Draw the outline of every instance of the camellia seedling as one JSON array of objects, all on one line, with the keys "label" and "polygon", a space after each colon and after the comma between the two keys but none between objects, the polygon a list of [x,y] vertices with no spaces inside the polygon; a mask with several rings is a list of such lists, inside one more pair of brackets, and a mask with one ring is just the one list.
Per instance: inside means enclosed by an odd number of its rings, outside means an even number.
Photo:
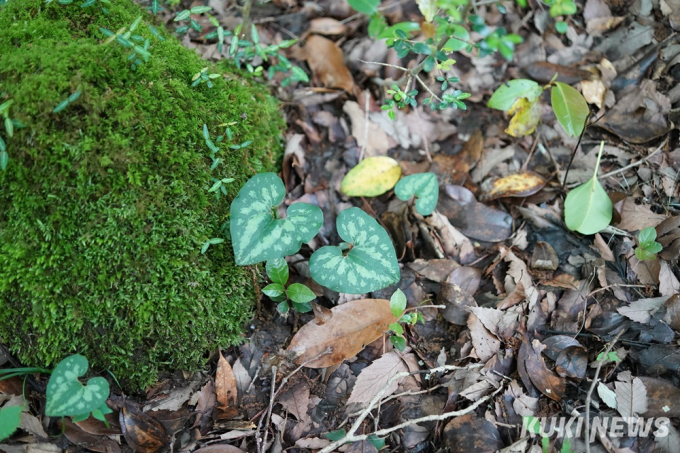
[{"label": "camellia seedling", "polygon": [[655,227],[649,227],[641,230],[638,234],[638,248],[635,249],[635,255],[640,261],[647,260],[652,260],[656,258],[656,254],[660,252],[663,247],[660,243],[656,242],[657,233]]},{"label": "camellia seedling", "polygon": [[338,234],[345,242],[337,246],[325,246],[316,251],[310,259],[310,269],[312,277],[316,282],[338,292],[354,294],[361,294],[377,290],[398,282],[400,277],[399,267],[394,247],[385,229],[374,219],[359,208],[353,207],[340,212],[336,222]]},{"label": "camellia seedling", "polygon": [[275,173],[261,173],[252,177],[243,187],[232,203],[230,229],[236,263],[240,265],[247,265],[272,260],[294,254],[300,249],[302,243],[309,242],[319,231],[323,223],[323,214],[318,207],[304,203],[297,203],[287,207],[287,218],[278,218],[276,209],[283,201],[285,194],[285,185]]},{"label": "camellia seedling", "polygon": [[262,292],[268,296],[274,301],[279,303],[277,308],[280,313],[285,315],[289,311],[290,307],[287,300],[290,299],[293,309],[301,313],[308,312],[312,310],[310,302],[317,297],[306,285],[298,283],[294,283],[285,288],[289,277],[289,271],[287,262],[282,258],[278,258],[273,260],[269,260],[266,265],[266,271],[272,283],[263,288]]}]

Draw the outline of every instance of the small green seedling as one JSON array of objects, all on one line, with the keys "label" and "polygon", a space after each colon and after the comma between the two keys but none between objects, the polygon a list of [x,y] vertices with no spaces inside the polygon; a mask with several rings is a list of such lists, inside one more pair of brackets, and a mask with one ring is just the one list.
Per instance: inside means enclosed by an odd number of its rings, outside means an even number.
[{"label": "small green seedling", "polygon": [[53,110],[53,113],[58,113],[62,111],[72,103],[74,102],[79,98],[81,94],[81,90],[78,90],[72,94],[66,99],[58,104]]},{"label": "small green seedling", "polygon": [[287,218],[278,218],[277,208],[283,201],[285,194],[285,185],[275,173],[261,173],[252,177],[243,187],[232,203],[230,229],[236,263],[240,265],[247,265],[276,259],[297,253],[303,243],[311,241],[323,225],[323,214],[318,207],[304,203],[295,203],[287,208]]},{"label": "small green seedling", "polygon": [[602,141],[600,147],[593,175],[589,181],[576,187],[569,192],[565,200],[564,207],[565,223],[570,230],[579,232],[587,235],[597,233],[607,227],[611,221],[612,217],[612,205],[611,200],[598,180],[597,174],[604,145],[604,141]]},{"label": "small green seedling", "polygon": [[345,241],[338,246],[325,246],[314,252],[310,259],[310,270],[313,279],[320,284],[340,293],[361,294],[384,288],[399,281],[400,275],[399,267],[394,247],[385,229],[374,219],[359,208],[353,207],[340,212],[336,222],[338,234]]},{"label": "small green seedling", "polygon": [[210,6],[195,6],[190,9],[184,10],[177,13],[175,19],[174,17],[174,22],[181,22],[189,19],[189,25],[183,25],[176,29],[176,33],[182,34],[188,32],[191,28],[198,32],[202,32],[203,27],[194,19],[190,16],[193,14],[198,15],[206,13],[212,9]]},{"label": "small green seedling", "polygon": [[209,89],[213,87],[212,79],[220,78],[221,74],[217,73],[208,73],[209,67],[204,67],[201,71],[195,74],[192,78],[192,87],[196,87],[202,83],[205,83]]},{"label": "small green seedling", "polygon": [[[534,132],[540,119],[540,109],[539,100],[541,93],[548,87],[542,87],[534,81],[525,79],[516,79],[505,83],[496,90],[488,102],[488,107],[507,112],[513,115],[509,125],[505,132],[516,137],[528,135]],[[551,87],[551,101],[552,107],[558,121],[569,135],[575,137],[580,136],[584,129],[586,121],[590,112],[586,101],[578,91],[565,83],[553,81],[547,86]]]},{"label": "small green seedling", "polygon": [[394,347],[400,351],[404,351],[406,344],[406,340],[403,335],[404,331],[402,324],[409,324],[414,325],[419,321],[424,322],[421,312],[406,313],[407,300],[405,294],[398,288],[393,294],[390,300],[390,306],[392,313],[398,320],[390,325],[389,328],[391,333],[390,340]]},{"label": "small green seedling", "polygon": [[657,234],[655,227],[649,227],[641,230],[638,234],[638,248],[635,249],[635,255],[640,261],[647,260],[652,260],[656,258],[656,254],[662,250],[663,246],[659,243],[655,241]]},{"label": "small green seedling", "polygon": [[266,286],[262,291],[275,302],[279,302],[277,309],[283,315],[287,314],[290,308],[288,299],[291,301],[293,309],[298,312],[303,313],[313,310],[309,303],[317,297],[306,285],[298,283],[294,283],[285,288],[289,277],[289,272],[288,265],[284,258],[278,258],[273,260],[269,260],[266,265],[266,271],[272,283]]},{"label": "small green seedling", "polygon": [[205,242],[202,246],[201,250],[201,254],[205,254],[211,245],[215,245],[223,243],[225,240],[222,238],[212,238]]},{"label": "small green seedling", "polygon": [[597,357],[596,362],[605,361],[605,363],[608,362],[612,362],[614,363],[619,362],[622,360],[620,359],[615,351],[611,351],[606,355],[606,357],[604,352],[599,353]]},{"label": "small green seedling", "polygon": [[406,201],[410,200],[412,196],[417,197],[416,204],[416,209],[418,213],[424,216],[430,215],[435,209],[437,205],[439,193],[439,188],[437,179],[435,173],[420,173],[407,176],[401,179],[395,186],[395,195],[400,199]]},{"label": "small green seedling", "polygon": [[109,394],[109,383],[102,377],[95,377],[88,380],[87,385],[83,385],[78,379],[86,373],[88,368],[88,362],[86,358],[77,354],[66,358],[60,362],[52,373],[47,385],[45,415],[52,417],[71,416],[74,422],[86,420],[91,414],[95,418],[106,422],[104,415],[113,411],[105,404]]},{"label": "small green seedling", "polygon": [[[101,32],[108,38],[104,43],[104,45],[111,43],[115,41],[125,49],[132,50],[126,59],[130,62],[132,71],[136,71],[145,62],[149,61],[151,55],[149,51],[150,45],[149,39],[145,38],[138,34],[133,34],[140,24],[143,16],[139,16],[129,27],[123,27],[115,33],[107,29],[99,27]],[[158,40],[163,41],[164,39],[153,26],[148,26],[149,30],[155,35]]]},{"label": "small green seedling", "polygon": [[[9,138],[12,138],[14,134],[14,130],[16,125],[16,121],[13,121],[10,117],[9,112],[11,105],[15,102],[12,100],[8,100],[1,104],[0,105],[0,113],[4,120],[4,126],[6,133]],[[7,166],[8,162],[8,154],[6,150],[6,144],[0,135],[0,169],[5,170]]]}]

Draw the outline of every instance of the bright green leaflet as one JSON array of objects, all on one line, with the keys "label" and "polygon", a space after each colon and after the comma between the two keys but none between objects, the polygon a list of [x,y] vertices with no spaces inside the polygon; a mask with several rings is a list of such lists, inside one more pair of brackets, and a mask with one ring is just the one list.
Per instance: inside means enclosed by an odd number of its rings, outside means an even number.
[{"label": "bright green leaflet", "polygon": [[302,284],[297,283],[293,283],[287,288],[286,292],[289,298],[295,303],[301,304],[309,302],[313,300],[317,297],[308,287]]},{"label": "bright green leaflet", "polygon": [[437,205],[439,190],[437,179],[435,174],[431,173],[420,173],[407,176],[401,179],[395,187],[395,193],[398,198],[405,201],[409,200],[414,194],[417,198],[416,203],[416,209],[418,213],[424,216],[430,215],[435,209]]},{"label": "bright green leaflet", "polygon": [[316,282],[331,289],[342,293],[361,294],[384,288],[399,281],[400,273],[395,250],[390,238],[382,226],[375,220],[359,208],[354,207],[341,212],[337,219],[337,228],[339,236],[350,245],[351,249],[344,255],[341,247],[331,246],[325,246],[315,252],[310,259],[310,269],[312,277]]},{"label": "bright green leaflet", "polygon": [[57,365],[49,380],[46,393],[47,398],[46,403],[45,414],[49,416],[82,416],[96,410],[104,404],[109,395],[109,383],[102,377],[95,377],[89,380],[86,386],[82,385],[78,378],[86,373],[88,366],[88,361],[84,356],[76,354],[66,358]]},{"label": "bright green leaflet", "polygon": [[358,12],[370,15],[374,14],[377,10],[377,8],[380,4],[380,0],[348,0],[349,5]]},{"label": "bright green leaflet", "polygon": [[420,30],[420,24],[417,22],[401,22],[386,28],[377,36],[377,39],[387,39],[394,38],[396,30],[400,30],[408,34],[408,33]]},{"label": "bright green leaflet", "polygon": [[7,438],[20,426],[21,418],[22,406],[13,406],[0,409],[0,441]]},{"label": "bright green leaflet", "polygon": [[542,88],[535,81],[524,79],[513,80],[501,85],[493,94],[487,104],[488,107],[504,111],[508,111],[513,105],[517,99],[522,97],[528,99],[531,103],[539,97],[542,92]]},{"label": "bright green leaflet", "polygon": [[289,277],[289,270],[288,265],[284,258],[277,258],[272,260],[267,261],[266,266],[266,271],[272,282],[277,283],[284,286],[287,282]]},{"label": "bright green leaflet", "polygon": [[600,148],[594,172],[592,178],[588,181],[571,190],[566,197],[564,205],[565,215],[565,223],[570,230],[574,230],[584,234],[595,234],[608,226],[612,218],[612,204],[610,199],[597,178],[597,174],[604,144],[602,141]]},{"label": "bright green leaflet", "polygon": [[407,300],[405,294],[398,288],[391,297],[390,302],[390,307],[393,315],[397,318],[401,316],[405,309],[407,305]]},{"label": "bright green leaflet", "polygon": [[558,120],[570,136],[576,137],[580,136],[583,131],[588,116],[590,111],[586,102],[582,95],[574,88],[562,82],[554,82],[554,86],[551,91],[551,101],[553,109]]},{"label": "bright green leaflet", "polygon": [[231,205],[231,219],[230,228],[236,263],[240,265],[247,265],[291,255],[299,251],[302,243],[309,242],[319,231],[323,223],[323,214],[318,207],[304,203],[297,203],[288,207],[286,219],[275,218],[275,208],[281,204],[285,195],[285,188],[280,178],[275,173],[260,173],[251,178],[243,187]]}]

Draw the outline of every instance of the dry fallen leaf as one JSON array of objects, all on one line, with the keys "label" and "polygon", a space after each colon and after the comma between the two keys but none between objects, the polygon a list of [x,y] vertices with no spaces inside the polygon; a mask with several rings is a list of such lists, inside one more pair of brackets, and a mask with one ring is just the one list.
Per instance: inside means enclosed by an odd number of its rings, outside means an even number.
[{"label": "dry fallen leaf", "polygon": [[536,193],[545,186],[546,182],[543,178],[535,173],[528,171],[524,172],[508,175],[493,181],[492,186],[484,198],[486,200],[491,200],[506,197],[527,197]]},{"label": "dry fallen leaf", "polygon": [[451,420],[444,429],[444,441],[446,445],[452,453],[487,452],[494,452],[500,450],[505,445],[499,432],[495,425],[483,418],[479,417],[474,414],[465,414]]},{"label": "dry fallen leaf", "polygon": [[343,51],[333,41],[317,35],[313,35],[308,38],[304,49],[305,59],[317,78],[321,81],[325,87],[331,88],[336,87],[341,88],[348,93],[353,93],[354,81],[349,69],[345,66]]},{"label": "dry fallen leaf", "polygon": [[[525,335],[521,348],[520,359],[523,359],[525,369],[528,377],[535,388],[548,397],[556,401],[560,401],[564,396],[566,389],[566,381],[548,369],[540,352],[546,347],[540,341],[535,339],[531,344]],[[524,376],[521,376],[525,384]]]},{"label": "dry fallen leaf", "polygon": [[[362,299],[347,302],[331,309],[332,317],[325,324],[321,325],[311,322],[302,327],[293,338],[287,350],[298,354],[296,362],[310,368],[321,368],[339,364],[345,359],[353,357],[366,346],[378,338],[385,332],[389,330],[389,325],[397,320],[390,310],[390,301],[381,299]],[[321,355],[327,348],[331,348],[330,353]]]},{"label": "dry fallen leaf", "polygon": [[[399,354],[395,352],[388,352],[368,366],[362,370],[358,377],[347,404],[356,403],[368,403],[382,390],[386,387],[389,380],[394,376],[402,372],[408,372],[409,368]],[[385,397],[389,396],[397,390],[399,383],[404,378],[394,379],[383,395]]]},{"label": "dry fallen leaf", "polygon": [[232,368],[220,351],[215,380],[215,390],[217,402],[214,415],[217,420],[234,418],[238,413],[238,394],[236,377]]},{"label": "dry fallen leaf", "polygon": [[325,35],[337,35],[345,33],[347,29],[346,25],[336,19],[328,17],[322,17],[310,20],[308,32],[313,34],[313,33]]},{"label": "dry fallen leaf", "polygon": [[[75,424],[68,418],[64,417],[57,423],[60,423],[65,437],[72,443],[78,447],[97,452],[104,453],[118,453],[122,451],[119,444],[108,437],[103,435],[95,435],[84,431],[79,426]],[[99,423],[103,425],[100,421]]]},{"label": "dry fallen leaf", "polygon": [[139,453],[153,453],[165,447],[169,444],[169,438],[162,425],[156,420],[140,410],[131,403],[126,400],[120,411],[120,424],[125,438],[129,446]]},{"label": "dry fallen leaf", "polygon": [[192,453],[245,453],[244,451],[234,446],[227,444],[213,444],[196,450]]}]

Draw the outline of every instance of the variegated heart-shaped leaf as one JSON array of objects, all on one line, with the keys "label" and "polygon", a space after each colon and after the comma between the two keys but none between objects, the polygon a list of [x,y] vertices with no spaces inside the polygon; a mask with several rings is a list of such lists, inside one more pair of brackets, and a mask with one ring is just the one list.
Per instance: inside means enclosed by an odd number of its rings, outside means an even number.
[{"label": "variegated heart-shaped leaf", "polygon": [[400,273],[395,250],[390,238],[384,228],[375,220],[359,208],[354,207],[341,212],[337,219],[337,228],[339,236],[345,241],[347,247],[325,246],[316,251],[310,259],[310,270],[313,279],[320,284],[338,292],[354,294],[361,294],[381,289],[399,281]]},{"label": "variegated heart-shaped leaf", "polygon": [[439,189],[436,175],[432,173],[420,173],[404,177],[397,184],[395,188],[395,193],[399,199],[406,201],[415,195],[417,197],[416,204],[416,209],[418,213],[424,216],[430,215],[435,209],[437,205],[439,193]]},{"label": "variegated heart-shaped leaf", "polygon": [[297,203],[288,207],[286,219],[277,218],[276,209],[284,199],[285,188],[280,178],[275,173],[262,173],[254,176],[246,183],[232,203],[230,229],[236,263],[240,265],[248,265],[291,255],[299,251],[302,243],[309,242],[319,231],[323,223],[323,214],[318,207],[304,203]]},{"label": "variegated heart-shaped leaf", "polygon": [[109,395],[109,383],[102,377],[95,377],[90,379],[85,386],[77,379],[86,373],[88,368],[88,362],[86,358],[77,354],[66,358],[59,363],[53,372],[48,382],[46,394],[46,404],[45,413],[49,416],[82,416],[98,409],[104,404]]}]

